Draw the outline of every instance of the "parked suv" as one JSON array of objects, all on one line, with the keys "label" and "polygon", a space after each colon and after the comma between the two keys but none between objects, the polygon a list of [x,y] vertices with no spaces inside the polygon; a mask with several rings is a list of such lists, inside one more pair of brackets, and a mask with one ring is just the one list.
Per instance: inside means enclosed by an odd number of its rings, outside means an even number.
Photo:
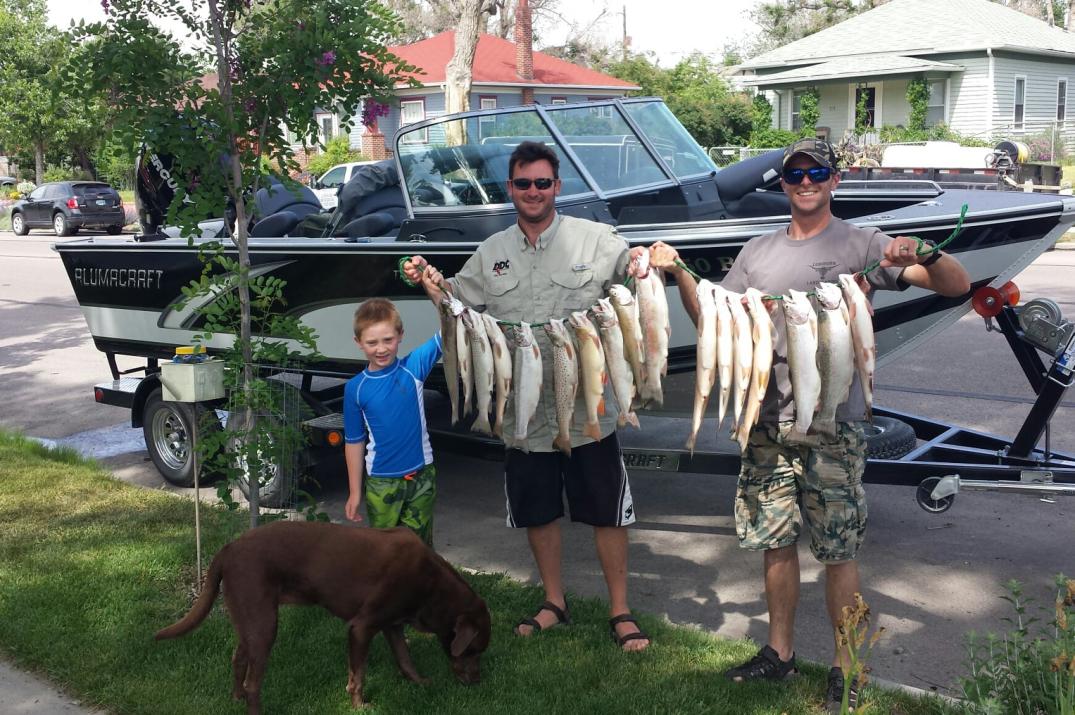
[{"label": "parked suv", "polygon": [[52,228],[57,236],[68,236],[83,228],[103,228],[110,234],[119,234],[125,222],[124,209],[118,192],[106,183],[86,181],[63,181],[43,184],[32,191],[27,198],[15,203],[11,211],[11,228],[16,235],[26,235],[30,228]]}]

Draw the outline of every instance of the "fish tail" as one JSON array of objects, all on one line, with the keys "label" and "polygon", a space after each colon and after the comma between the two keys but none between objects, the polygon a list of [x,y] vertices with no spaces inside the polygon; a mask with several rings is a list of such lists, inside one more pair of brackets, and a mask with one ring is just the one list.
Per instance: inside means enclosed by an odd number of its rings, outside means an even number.
[{"label": "fish tail", "polygon": [[697,433],[698,432],[692,431],[687,440],[685,447],[689,452],[692,457],[693,455],[696,441]]},{"label": "fish tail", "polygon": [[479,414],[472,426],[470,430],[492,436],[494,433],[489,421],[488,414]]},{"label": "fish tail", "polygon": [[640,429],[640,423],[636,413],[632,411],[627,412],[622,414],[625,418],[627,424],[629,424],[637,429]]},{"label": "fish tail", "polygon": [[559,434],[553,439],[553,447],[570,457],[571,454],[571,443],[569,435]]},{"label": "fish tail", "polygon": [[597,441],[601,441],[600,424],[595,421],[586,424],[582,434]]},{"label": "fish tail", "polygon": [[836,425],[835,420],[820,420],[815,418],[812,425],[817,433],[832,437],[836,436]]}]

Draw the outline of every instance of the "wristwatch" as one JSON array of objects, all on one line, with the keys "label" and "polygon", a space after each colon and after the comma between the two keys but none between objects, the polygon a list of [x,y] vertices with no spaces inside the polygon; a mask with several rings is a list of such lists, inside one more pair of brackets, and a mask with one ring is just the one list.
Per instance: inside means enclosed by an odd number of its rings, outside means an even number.
[{"label": "wristwatch", "polygon": [[938,261],[942,257],[942,252],[936,249],[936,242],[931,240],[926,239],[921,242],[925,245],[935,250],[922,261],[918,265],[925,267],[927,267]]}]

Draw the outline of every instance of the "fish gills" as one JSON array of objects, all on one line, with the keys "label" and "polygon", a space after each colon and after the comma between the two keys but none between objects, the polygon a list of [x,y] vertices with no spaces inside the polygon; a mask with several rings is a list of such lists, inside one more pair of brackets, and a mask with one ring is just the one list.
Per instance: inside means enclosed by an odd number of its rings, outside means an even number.
[{"label": "fish gills", "polygon": [[637,396],[641,399],[643,390],[645,373],[644,366],[644,343],[640,320],[638,304],[633,294],[625,286],[616,284],[610,287],[611,302],[616,312],[623,338],[624,354],[631,368]]},{"label": "fish gills", "polygon": [[818,367],[821,377],[820,407],[812,422],[815,432],[832,436],[836,435],[836,414],[838,406],[847,401],[855,370],[854,351],[849,316],[840,286],[832,283],[820,283],[816,290],[818,305]]},{"label": "fish gills", "polygon": [[476,404],[478,412],[470,430],[491,436],[493,432],[489,421],[489,417],[494,387],[494,359],[484,320],[480,314],[468,308],[463,314],[463,322],[468,334],[471,351],[471,362]]},{"label": "fish gills", "polygon": [[601,438],[598,417],[605,412],[603,398],[606,375],[605,359],[598,332],[584,310],[570,314],[569,322],[577,337],[580,375],[580,384],[582,388],[586,410],[586,423],[582,433],[598,442]]},{"label": "fish gills", "polygon": [[733,357],[734,343],[732,317],[728,302],[728,291],[716,284],[713,288],[713,296],[716,314],[716,330],[717,340],[716,349],[719,386],[718,431],[725,417],[731,393],[733,378]]},{"label": "fish gills", "polygon": [[745,451],[750,432],[759,419],[762,405],[769,382],[773,359],[773,327],[760,290],[749,288],[745,291],[748,313],[751,319],[753,348],[750,381],[743,417],[736,438],[740,445],[741,450]]},{"label": "fish gills", "polygon": [[818,338],[817,315],[806,292],[791,290],[782,302],[786,325],[787,357],[795,409],[795,431],[805,435],[809,430],[819,403],[821,391],[821,376],[817,365],[818,349]]},{"label": "fish gills", "polygon": [[742,418],[750,383],[753,366],[753,327],[748,314],[742,303],[743,295],[728,290],[727,299],[732,319],[733,347],[732,382],[733,421],[731,425],[731,432],[735,436]]},{"label": "fish gills", "polygon": [[613,393],[619,406],[618,427],[629,423],[636,428],[640,427],[637,415],[631,409],[635,394],[635,385],[632,372],[625,355],[624,339],[615,310],[608,299],[603,298],[591,309],[596,319],[600,334],[608,375],[613,387]]},{"label": "fish gills", "polygon": [[697,326],[696,357],[696,387],[691,429],[686,445],[687,449],[693,454],[697,437],[717,374],[716,368],[717,354],[717,307],[713,290],[715,285],[703,278],[696,287],[696,294],[699,305],[699,314]]},{"label": "fish gills", "polygon": [[504,333],[497,320],[487,313],[482,314],[493,355],[493,366],[495,386],[495,400],[493,432],[498,437],[503,437],[503,420],[507,403],[511,392],[513,364],[513,358]]},{"label": "fish gills", "polygon": [[856,370],[859,376],[865,401],[866,419],[872,421],[873,380],[876,361],[876,346],[869,300],[863,292],[852,274],[840,274],[839,279],[848,311],[854,349]]},{"label": "fish gills", "polygon": [[551,343],[554,362],[554,386],[558,432],[553,442],[553,447],[566,454],[571,455],[571,437],[570,432],[578,386],[578,367],[575,348],[564,321],[559,319],[551,319],[545,329]]},{"label": "fish gills", "polygon": [[536,411],[541,395],[543,371],[541,354],[529,323],[523,322],[514,331],[515,352],[513,366],[513,381],[515,401],[515,414],[514,447],[528,453],[527,435],[529,423]]}]

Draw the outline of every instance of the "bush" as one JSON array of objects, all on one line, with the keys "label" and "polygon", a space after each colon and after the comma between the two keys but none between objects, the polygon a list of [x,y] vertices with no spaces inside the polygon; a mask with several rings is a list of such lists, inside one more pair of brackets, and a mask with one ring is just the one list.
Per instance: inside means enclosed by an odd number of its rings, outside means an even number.
[{"label": "bush", "polygon": [[[34,190],[37,186],[32,182],[28,181],[24,181],[16,184],[16,193],[23,195],[27,195]],[[16,198],[20,198],[17,195]]]},{"label": "bush", "polygon": [[1001,637],[991,634],[983,641],[973,633],[968,636],[970,677],[961,679],[964,697],[973,707],[975,712],[994,713],[1068,715],[1075,713],[1075,581],[1058,574],[1056,578],[1057,593],[1052,619],[1047,627],[1038,628],[1032,635],[1031,626],[1040,620],[1027,614],[1029,599],[1024,596],[1022,584],[1014,580],[1005,585],[1010,595],[1004,597],[1013,607],[1015,617],[1005,619],[1016,628]]},{"label": "bush", "polygon": [[337,164],[362,161],[368,158],[359,152],[350,149],[348,136],[340,136],[329,140],[322,152],[311,157],[306,168],[314,176],[319,176]]},{"label": "bush", "polygon": [[786,130],[771,128],[764,129],[756,129],[751,135],[749,141],[749,146],[756,148],[779,148],[788,146],[795,141],[800,138],[800,134]]}]

